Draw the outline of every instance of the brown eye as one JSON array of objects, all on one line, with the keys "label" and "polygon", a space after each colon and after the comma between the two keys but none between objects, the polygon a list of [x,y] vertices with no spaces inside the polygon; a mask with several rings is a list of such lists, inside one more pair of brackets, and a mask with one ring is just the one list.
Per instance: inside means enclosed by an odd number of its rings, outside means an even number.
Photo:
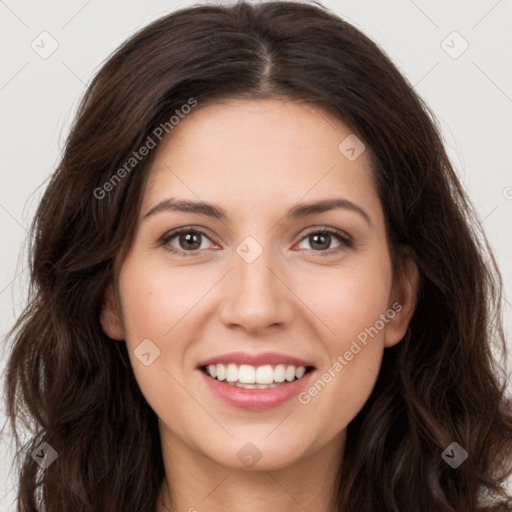
[{"label": "brown eye", "polygon": [[[162,238],[160,243],[168,250],[172,252],[185,253],[194,253],[206,247],[201,247],[204,239],[209,240],[209,239],[204,232],[198,230],[187,228],[176,230],[165,235]],[[172,243],[175,238],[177,242],[176,246],[176,242]]]},{"label": "brown eye", "polygon": [[[353,241],[349,236],[334,228],[327,228],[317,231],[313,231],[306,235],[301,241],[301,243],[306,240],[308,241],[311,249],[315,252],[324,252],[328,254],[334,253],[353,246]],[[331,246],[333,239],[338,240],[338,245],[331,248]]]}]

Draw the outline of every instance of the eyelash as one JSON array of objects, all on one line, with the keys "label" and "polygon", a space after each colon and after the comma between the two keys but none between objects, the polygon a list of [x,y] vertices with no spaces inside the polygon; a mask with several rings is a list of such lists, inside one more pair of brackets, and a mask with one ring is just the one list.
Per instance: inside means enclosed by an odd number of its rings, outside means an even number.
[{"label": "eyelash", "polygon": [[[321,256],[329,256],[342,250],[345,248],[351,248],[355,245],[353,239],[338,229],[329,227],[325,227],[320,229],[308,232],[301,239],[299,243],[314,234],[325,234],[334,235],[340,243],[340,245],[332,249],[324,250],[310,250],[317,253]],[[187,227],[177,229],[165,234],[160,240],[160,245],[170,252],[186,256],[194,256],[202,250],[198,249],[188,251],[174,248],[170,248],[169,243],[172,239],[184,233],[195,233],[210,239],[206,233],[200,229]]]}]

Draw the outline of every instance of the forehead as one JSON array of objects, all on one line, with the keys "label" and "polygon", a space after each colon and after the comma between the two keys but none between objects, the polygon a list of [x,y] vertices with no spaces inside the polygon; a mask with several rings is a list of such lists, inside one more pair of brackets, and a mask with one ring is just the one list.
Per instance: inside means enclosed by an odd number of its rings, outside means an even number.
[{"label": "forehead", "polygon": [[380,215],[377,196],[374,188],[367,152],[363,151],[355,160],[347,158],[345,141],[354,141],[350,129],[340,121],[317,107],[280,100],[233,100],[197,108],[183,118],[160,143],[150,173],[143,201],[143,211],[153,204],[169,195],[218,203],[260,212],[263,205],[267,211],[283,202],[289,203],[343,195],[352,201],[366,204],[367,209],[374,209],[374,215]]}]

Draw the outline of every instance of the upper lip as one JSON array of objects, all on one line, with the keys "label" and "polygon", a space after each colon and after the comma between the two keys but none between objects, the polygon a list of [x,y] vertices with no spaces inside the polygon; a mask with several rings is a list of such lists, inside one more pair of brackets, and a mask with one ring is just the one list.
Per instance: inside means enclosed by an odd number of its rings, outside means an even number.
[{"label": "upper lip", "polygon": [[231,353],[215,356],[202,361],[197,365],[200,367],[216,364],[227,364],[232,363],[238,365],[246,364],[257,367],[267,365],[272,365],[283,364],[292,365],[297,367],[302,366],[313,366],[312,363],[289,355],[272,352],[267,352],[258,354],[254,354],[243,352],[233,352]]}]

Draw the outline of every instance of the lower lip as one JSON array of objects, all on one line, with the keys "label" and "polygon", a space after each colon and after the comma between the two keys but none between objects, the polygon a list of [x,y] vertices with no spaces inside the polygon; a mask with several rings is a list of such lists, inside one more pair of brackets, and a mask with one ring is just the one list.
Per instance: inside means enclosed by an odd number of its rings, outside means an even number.
[{"label": "lower lip", "polygon": [[294,396],[298,395],[307,384],[315,370],[308,372],[301,378],[272,388],[264,389],[249,389],[236,387],[217,380],[209,376],[202,370],[198,369],[205,381],[211,391],[219,398],[230,405],[244,409],[255,410],[267,409],[278,406]]}]

